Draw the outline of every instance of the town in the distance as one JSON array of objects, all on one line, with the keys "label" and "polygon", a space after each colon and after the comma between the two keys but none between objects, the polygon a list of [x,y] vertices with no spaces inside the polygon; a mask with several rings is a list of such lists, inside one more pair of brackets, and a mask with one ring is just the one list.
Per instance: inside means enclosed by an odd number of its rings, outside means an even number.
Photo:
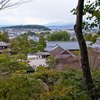
[{"label": "town in the distance", "polygon": [[[0,28],[1,34],[0,32],[1,37],[0,48],[0,53],[2,54],[6,51],[4,50],[8,50],[11,55],[13,54],[17,54],[22,53],[20,54],[25,54],[27,58],[28,64],[35,67],[40,66],[48,66],[46,63],[46,58],[50,57],[48,56],[52,56],[57,60],[57,64],[68,64],[69,61],[69,65],[74,64],[75,67],[75,64],[71,62],[77,60],[78,62],[75,62],[78,67],[79,62],[79,60],[78,56],[80,55],[79,52],[79,47],[77,39],[73,28],[75,26],[71,24],[72,25],[55,25],[51,26],[33,25],[18,25],[8,26],[4,27],[4,26]],[[96,50],[96,53],[100,52],[100,33],[98,29],[94,29],[90,30],[85,30],[83,31],[84,39],[86,40],[86,44],[88,48],[90,47],[94,50],[91,52],[95,52]],[[26,41],[22,40],[25,39],[26,39]],[[4,38],[4,39],[2,38],[3,36]],[[21,43],[16,43],[19,42]],[[26,44],[23,43],[25,42]],[[70,58],[71,57],[73,58]]]}]

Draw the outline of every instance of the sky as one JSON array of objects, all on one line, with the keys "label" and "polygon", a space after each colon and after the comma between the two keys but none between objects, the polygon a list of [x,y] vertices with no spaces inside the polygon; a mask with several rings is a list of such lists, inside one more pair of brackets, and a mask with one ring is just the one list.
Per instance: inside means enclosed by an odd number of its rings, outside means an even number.
[{"label": "sky", "polygon": [[17,5],[11,8],[2,10],[0,12],[0,25],[22,25],[33,24],[44,25],[50,23],[55,23],[53,22],[59,23],[70,24],[75,23],[76,16],[72,15],[73,14],[69,12],[74,8],[76,8],[78,0],[33,0],[30,2],[25,3],[18,5]]}]

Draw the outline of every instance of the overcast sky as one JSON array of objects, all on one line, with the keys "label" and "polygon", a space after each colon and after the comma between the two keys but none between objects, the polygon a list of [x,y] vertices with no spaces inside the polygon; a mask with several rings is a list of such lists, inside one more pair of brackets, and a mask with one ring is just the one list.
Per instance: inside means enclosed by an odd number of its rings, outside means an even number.
[{"label": "overcast sky", "polygon": [[79,0],[33,0],[32,2],[21,4],[9,9],[3,10],[0,11],[0,25],[19,25],[24,24],[22,25],[27,24],[41,24],[41,25],[50,23],[55,22],[59,22],[68,24],[69,23],[75,23],[75,18],[76,20],[75,16],[72,15],[72,13],[70,13],[71,10],[77,6],[77,1]]}]

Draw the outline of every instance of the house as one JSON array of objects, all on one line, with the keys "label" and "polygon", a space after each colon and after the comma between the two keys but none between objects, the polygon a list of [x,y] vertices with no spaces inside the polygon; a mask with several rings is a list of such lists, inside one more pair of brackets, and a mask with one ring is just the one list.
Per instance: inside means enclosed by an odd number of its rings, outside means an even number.
[{"label": "house", "polygon": [[66,64],[68,59],[70,58],[74,58],[75,57],[72,53],[67,50],[64,49],[57,45],[58,46],[54,46],[56,47],[52,49],[49,51],[50,56],[52,56],[56,59],[58,64],[63,64],[61,63]]},{"label": "house", "polygon": [[[58,45],[59,46],[65,50],[67,50],[71,52],[75,51],[79,51],[79,46],[78,41],[46,41],[46,46],[45,51],[49,51],[56,47]],[[86,41],[87,48],[88,47],[89,47],[91,42],[90,41]]]},{"label": "house", "polygon": [[54,47],[54,48],[47,52],[37,52],[36,54],[38,57],[44,59],[42,58],[47,58],[48,56],[52,56],[56,59],[58,64],[66,64],[68,59],[70,58],[74,58],[75,57],[70,51],[66,50],[61,47],[57,45]]},{"label": "house", "polygon": [[2,41],[0,43],[0,52],[1,54],[4,50],[8,50],[11,51],[10,47],[9,49],[10,43],[6,43]]}]

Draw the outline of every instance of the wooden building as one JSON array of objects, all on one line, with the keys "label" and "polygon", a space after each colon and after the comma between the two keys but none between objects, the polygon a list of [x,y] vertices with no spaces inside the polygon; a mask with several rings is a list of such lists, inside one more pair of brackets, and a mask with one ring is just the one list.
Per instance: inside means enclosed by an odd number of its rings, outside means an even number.
[{"label": "wooden building", "polygon": [[49,52],[50,56],[52,56],[57,60],[58,64],[66,64],[68,59],[70,58],[74,58],[75,57],[70,51],[66,50],[65,50],[59,46],[56,46],[56,47],[50,50]]},{"label": "wooden building", "polygon": [[0,54],[1,52],[1,55],[4,50],[8,50],[11,51],[10,47],[9,49],[10,43],[6,43],[2,41],[0,43]]}]

